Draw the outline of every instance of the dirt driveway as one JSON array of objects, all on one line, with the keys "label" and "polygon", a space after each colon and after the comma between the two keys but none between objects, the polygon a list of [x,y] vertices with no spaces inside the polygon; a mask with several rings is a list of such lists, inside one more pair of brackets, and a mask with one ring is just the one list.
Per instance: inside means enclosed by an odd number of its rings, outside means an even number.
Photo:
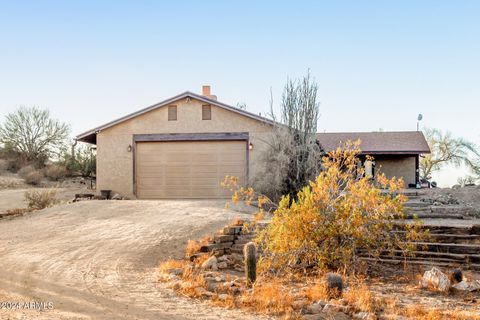
[{"label": "dirt driveway", "polygon": [[0,301],[53,301],[53,310],[36,311],[30,310],[14,311],[0,310],[0,319],[215,319],[257,319],[257,316],[248,316],[236,311],[216,308],[178,296],[157,282],[155,269],[161,259],[180,256],[188,239],[196,238],[216,230],[235,217],[249,215],[224,208],[225,201],[87,201],[59,206],[21,217],[0,221]]}]

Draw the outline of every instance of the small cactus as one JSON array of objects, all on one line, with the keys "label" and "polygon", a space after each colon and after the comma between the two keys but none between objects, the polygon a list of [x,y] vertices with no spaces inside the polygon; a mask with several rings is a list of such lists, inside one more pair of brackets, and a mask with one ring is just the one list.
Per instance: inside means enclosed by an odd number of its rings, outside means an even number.
[{"label": "small cactus", "polygon": [[252,242],[248,242],[244,247],[244,262],[245,274],[248,286],[251,286],[256,280],[256,245]]}]

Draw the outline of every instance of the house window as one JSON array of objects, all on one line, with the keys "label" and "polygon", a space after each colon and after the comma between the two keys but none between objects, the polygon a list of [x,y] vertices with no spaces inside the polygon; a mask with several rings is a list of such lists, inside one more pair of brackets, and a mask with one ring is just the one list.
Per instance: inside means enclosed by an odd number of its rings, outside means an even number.
[{"label": "house window", "polygon": [[177,106],[168,106],[168,121],[176,121],[177,119]]},{"label": "house window", "polygon": [[202,108],[202,120],[211,120],[211,106],[209,105],[203,105]]}]

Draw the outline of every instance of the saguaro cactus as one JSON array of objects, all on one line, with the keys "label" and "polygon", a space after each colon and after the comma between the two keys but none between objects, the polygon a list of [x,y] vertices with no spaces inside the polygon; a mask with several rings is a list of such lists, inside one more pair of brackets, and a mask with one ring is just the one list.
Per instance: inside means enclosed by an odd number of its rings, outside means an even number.
[{"label": "saguaro cactus", "polygon": [[256,280],[256,245],[252,242],[248,242],[244,247],[244,262],[245,274],[248,286],[251,286]]}]

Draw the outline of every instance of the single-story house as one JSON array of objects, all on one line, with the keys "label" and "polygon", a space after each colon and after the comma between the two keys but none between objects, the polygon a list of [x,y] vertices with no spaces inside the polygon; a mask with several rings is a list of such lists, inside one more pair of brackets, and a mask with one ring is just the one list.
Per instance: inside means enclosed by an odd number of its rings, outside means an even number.
[{"label": "single-story house", "polygon": [[204,86],[202,95],[186,92],[88,131],[77,136],[78,141],[96,144],[97,152],[97,190],[111,190],[124,196],[141,199],[170,198],[224,198],[229,196],[229,191],[223,188],[220,183],[226,175],[239,176],[239,184],[244,184],[255,169],[261,149],[266,147],[265,138],[274,126],[272,120],[217,101],[216,96],[210,94],[210,86]]},{"label": "single-story house", "polygon": [[[188,91],[85,132],[77,136],[75,140],[97,145],[97,190],[109,190],[131,198],[144,199],[175,198],[224,198],[229,196],[229,191],[223,188],[220,183],[226,175],[239,176],[239,184],[244,184],[254,174],[262,150],[268,146],[268,137],[272,130],[274,124],[272,120],[220,102],[210,92],[210,86],[204,86],[202,96]],[[407,151],[410,139],[424,140],[422,133],[409,133],[405,135],[398,133],[382,133],[393,139],[383,140],[375,140],[377,145],[367,139],[361,144],[367,148],[367,154],[379,156],[377,162],[394,175],[402,174],[409,181],[415,181],[415,169],[418,165],[418,154],[428,151],[423,142]],[[328,134],[319,134],[319,140],[327,149],[337,144],[345,138]],[[400,143],[395,139],[407,139]],[[382,152],[375,154],[375,149]]]},{"label": "single-story house", "polygon": [[341,146],[346,142],[360,140],[360,153],[359,157],[364,163],[367,156],[373,157],[373,165],[366,166],[370,172],[369,175],[374,177],[376,172],[381,171],[389,178],[396,177],[403,177],[406,187],[415,187],[419,182],[419,159],[422,154],[430,153],[430,149],[422,131],[402,131],[400,132],[352,132],[330,133],[317,133],[317,139],[326,151],[331,151]]}]

